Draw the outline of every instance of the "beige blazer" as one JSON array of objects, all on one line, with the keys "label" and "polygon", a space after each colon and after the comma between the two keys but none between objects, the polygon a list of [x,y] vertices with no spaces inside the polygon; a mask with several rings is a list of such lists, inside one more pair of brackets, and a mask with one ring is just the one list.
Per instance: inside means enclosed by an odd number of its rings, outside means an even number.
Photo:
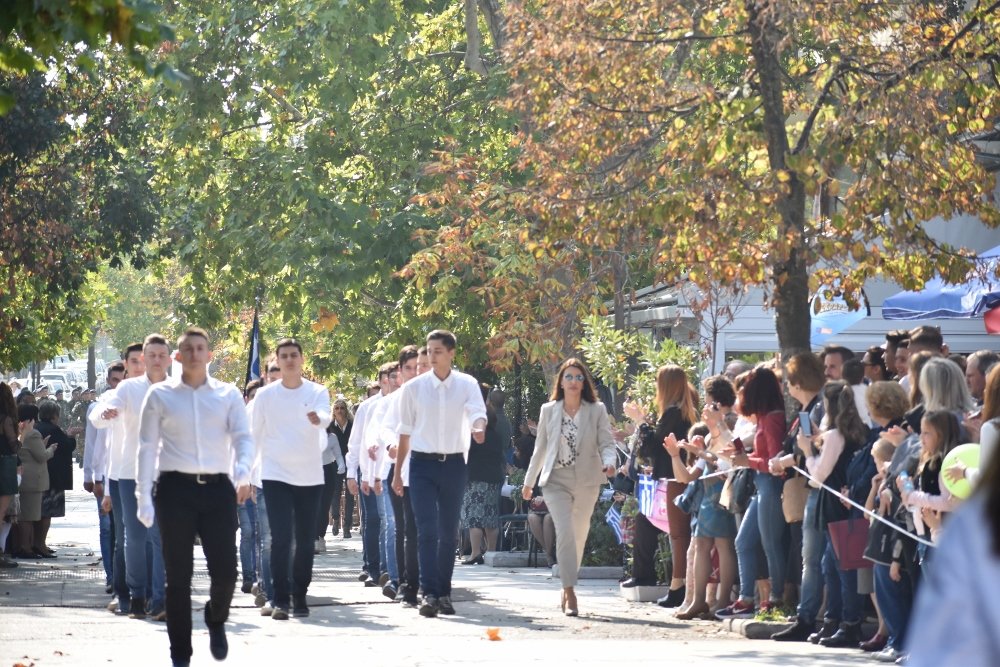
[{"label": "beige blazer", "polygon": [[[583,401],[579,415],[579,434],[578,457],[575,465],[580,475],[581,471],[586,475],[579,477],[582,483],[604,484],[608,480],[602,468],[616,463],[615,446],[610,424],[605,407],[601,402],[590,403]],[[546,403],[541,407],[534,451],[525,476],[525,484],[532,484],[540,472],[539,485],[544,487],[555,464],[560,445],[563,404],[561,400]]]},{"label": "beige blazer", "polygon": [[19,490],[26,492],[43,492],[49,490],[50,486],[49,475],[47,463],[55,453],[55,447],[47,448],[42,436],[38,431],[33,429],[25,438],[19,454],[22,466],[22,480]]}]

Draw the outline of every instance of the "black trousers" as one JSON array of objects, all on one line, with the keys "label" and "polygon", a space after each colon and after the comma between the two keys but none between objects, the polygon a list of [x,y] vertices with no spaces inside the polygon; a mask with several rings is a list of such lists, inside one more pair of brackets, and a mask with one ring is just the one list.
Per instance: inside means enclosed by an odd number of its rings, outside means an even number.
[{"label": "black trousers", "polygon": [[[324,484],[321,492],[317,517],[317,526],[316,539],[323,539],[327,529],[330,525],[329,518],[338,480],[337,467],[336,461],[323,466],[324,480]],[[335,509],[335,513],[339,513],[339,502]]]},{"label": "black trousers", "polygon": [[[635,531],[633,545],[633,561],[632,578],[646,585],[654,585],[658,582],[655,568],[655,555],[658,548],[658,540],[662,532],[655,526],[641,513],[637,513],[635,521]],[[682,557],[686,559],[686,553]]]},{"label": "black trousers", "polygon": [[237,579],[236,533],[238,526],[236,494],[231,482],[226,478],[207,484],[200,484],[193,480],[168,471],[161,474],[156,487],[154,505],[161,535],[166,579],[166,597],[167,627],[172,660],[181,662],[189,661],[192,654],[191,635],[192,630],[191,587],[193,568],[193,549],[196,536],[200,536],[210,577],[209,602],[205,609],[205,620],[208,625],[221,624],[227,621]]},{"label": "black trousers", "polygon": [[[273,607],[287,609],[290,605],[290,596],[304,597],[311,581],[314,556],[313,543],[315,539],[316,515],[323,486],[297,486],[278,481],[266,479],[262,481],[265,493],[267,514],[271,530],[271,556],[270,563],[274,594]],[[296,545],[293,561],[291,553],[293,532]],[[291,577],[289,577],[289,566],[291,560]]]},{"label": "black trousers", "polygon": [[[415,597],[419,588],[419,576],[418,543],[416,523],[412,506],[409,487],[404,487],[404,496],[400,499],[403,512],[397,512],[397,535],[404,535],[405,540],[403,560],[397,560],[397,563],[405,563],[405,576],[401,573],[400,579],[401,583],[405,581],[410,589],[411,595]],[[403,527],[399,525],[399,516],[404,516]]]}]

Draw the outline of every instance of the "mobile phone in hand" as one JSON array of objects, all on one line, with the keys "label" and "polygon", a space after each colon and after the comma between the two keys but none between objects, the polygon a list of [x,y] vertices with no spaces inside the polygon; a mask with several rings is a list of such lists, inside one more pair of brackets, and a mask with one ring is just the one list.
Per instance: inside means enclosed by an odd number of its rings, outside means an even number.
[{"label": "mobile phone in hand", "polygon": [[804,411],[799,413],[799,424],[801,433],[806,436],[812,436],[812,425],[809,413]]}]

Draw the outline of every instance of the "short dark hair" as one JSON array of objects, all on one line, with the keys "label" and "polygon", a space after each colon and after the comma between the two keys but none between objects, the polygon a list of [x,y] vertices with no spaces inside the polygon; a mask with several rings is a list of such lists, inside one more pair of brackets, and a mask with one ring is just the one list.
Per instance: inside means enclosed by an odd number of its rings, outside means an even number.
[{"label": "short dark hair", "polygon": [[116,361],[107,366],[107,378],[110,379],[113,373],[118,372],[124,373],[126,369],[125,368],[125,364],[121,361]]},{"label": "short dark hair", "polygon": [[854,358],[844,361],[842,372],[842,378],[850,385],[857,385],[862,383],[864,378],[864,368],[862,362]]},{"label": "short dark hair", "polygon": [[732,381],[724,374],[708,377],[703,383],[703,386],[707,397],[713,402],[725,407],[730,407],[734,405],[736,401],[736,391]]},{"label": "short dark hair", "polygon": [[205,340],[207,345],[210,342],[209,335],[202,327],[192,326],[185,329],[185,330],[178,339],[177,344],[179,348],[182,341],[183,341],[190,337],[197,336],[201,337]]},{"label": "short dark hair", "polygon": [[432,341],[439,341],[449,350],[454,350],[457,346],[457,338],[452,332],[442,329],[437,329],[430,332],[427,336],[426,340],[428,343]]},{"label": "short dark hair", "polygon": [[134,352],[142,353],[143,347],[143,343],[136,342],[128,345],[124,350],[121,356],[122,360],[127,360],[129,355]]},{"label": "short dark hair", "polygon": [[406,345],[399,351],[398,365],[403,366],[408,361],[419,356],[419,351],[416,345]]},{"label": "short dark hair", "polygon": [[823,349],[820,355],[821,359],[825,359],[826,356],[830,354],[839,354],[843,363],[855,357],[854,352],[850,349],[841,345],[826,345]]},{"label": "short dark hair", "polygon": [[42,401],[38,406],[38,419],[41,421],[52,421],[59,418],[60,411],[60,407],[58,403],[47,399]]},{"label": "short dark hair", "polygon": [[910,347],[918,347],[939,352],[943,346],[944,342],[940,327],[927,325],[923,325],[910,330],[909,341]]},{"label": "short dark hair", "polygon": [[427,355],[427,348],[425,344],[424,346],[420,346],[418,349],[418,356],[423,355]]},{"label": "short dark hair", "polygon": [[17,407],[18,421],[28,421],[26,420],[38,421],[39,409],[35,404],[23,403],[19,403]]},{"label": "short dark hair", "polygon": [[170,345],[167,339],[162,334],[150,334],[143,340],[143,350],[150,345],[161,345],[166,346],[169,350]]},{"label": "short dark hair", "polygon": [[886,333],[885,338],[888,343],[898,346],[903,341],[908,341],[910,335],[908,330],[898,330],[893,330]]},{"label": "short dark hair", "polygon": [[379,369],[378,376],[380,380],[383,377],[387,376],[392,373],[398,371],[399,366],[398,362],[385,362]]},{"label": "short dark hair", "polygon": [[245,398],[249,396],[252,392],[258,389],[262,386],[262,381],[259,379],[254,379],[247,383],[244,389],[243,394]]},{"label": "short dark hair", "polygon": [[276,345],[274,351],[274,355],[276,359],[281,348],[286,347],[295,347],[302,356],[303,350],[301,345],[295,338],[287,337],[279,340]]}]

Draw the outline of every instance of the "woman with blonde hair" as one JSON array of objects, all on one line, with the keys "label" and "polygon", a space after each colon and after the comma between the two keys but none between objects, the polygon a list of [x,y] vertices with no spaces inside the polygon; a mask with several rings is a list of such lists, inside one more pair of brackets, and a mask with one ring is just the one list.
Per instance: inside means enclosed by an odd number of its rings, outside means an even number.
[{"label": "woman with blonde hair", "polygon": [[[656,382],[656,400],[659,416],[654,427],[648,420],[640,426],[643,435],[637,454],[655,479],[667,479],[668,515],[671,553],[679,556],[672,559],[670,590],[666,597],[657,602],[667,608],[681,606],[686,593],[686,558],[681,556],[687,553],[691,538],[690,517],[674,504],[674,499],[683,493],[687,485],[676,480],[671,457],[664,444],[666,438],[671,435],[678,440],[686,439],[689,428],[699,419],[696,409],[697,392],[681,366],[670,364],[658,368]],[[639,513],[636,519],[632,578],[623,583],[623,587],[656,585],[655,558],[660,530]],[[629,416],[634,419],[638,416],[634,405],[629,405]],[[680,460],[686,466],[686,452],[682,452]]]},{"label": "woman with blonde hair", "polygon": [[580,359],[569,358],[561,364],[556,375],[550,402],[541,407],[534,451],[526,473],[522,493],[524,500],[531,500],[536,477],[542,490],[556,529],[556,551],[562,588],[562,611],[569,616],[578,616],[578,603],[574,588],[576,584],[595,504],[606,478],[615,475],[616,453],[609,419],[604,405],[599,401],[590,372]]}]

